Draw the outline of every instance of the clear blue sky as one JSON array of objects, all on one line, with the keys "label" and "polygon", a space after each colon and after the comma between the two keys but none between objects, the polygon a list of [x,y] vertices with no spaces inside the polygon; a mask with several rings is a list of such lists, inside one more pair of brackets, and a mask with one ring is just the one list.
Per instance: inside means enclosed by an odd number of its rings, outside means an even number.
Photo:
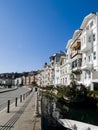
[{"label": "clear blue sky", "polygon": [[67,42],[72,36],[75,30],[79,28],[82,22],[83,18],[87,15],[92,12],[97,12],[98,10],[98,0],[0,0],[0,73],[5,72],[19,72],[35,70],[42,69],[45,62],[49,62],[49,57],[53,54],[62,50],[64,51]]}]

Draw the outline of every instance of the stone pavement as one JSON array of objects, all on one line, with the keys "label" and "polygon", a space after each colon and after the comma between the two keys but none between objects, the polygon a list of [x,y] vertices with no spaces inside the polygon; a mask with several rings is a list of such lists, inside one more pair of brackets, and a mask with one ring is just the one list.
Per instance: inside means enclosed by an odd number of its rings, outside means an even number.
[{"label": "stone pavement", "polygon": [[[17,106],[16,108],[14,104],[11,105],[10,113],[7,113],[5,108],[4,110],[0,112],[0,130],[41,130],[41,117],[39,116],[40,117],[36,117],[34,116],[35,108],[35,92],[32,92],[21,104],[20,101],[18,101]],[[40,111],[40,107],[39,105],[39,109]]]}]

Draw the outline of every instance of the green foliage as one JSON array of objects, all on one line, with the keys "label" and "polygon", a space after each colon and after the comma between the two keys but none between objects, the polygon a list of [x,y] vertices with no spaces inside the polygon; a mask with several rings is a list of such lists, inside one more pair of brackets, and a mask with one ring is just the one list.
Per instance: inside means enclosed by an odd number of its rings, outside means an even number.
[{"label": "green foliage", "polygon": [[88,96],[93,96],[98,97],[98,91],[92,91],[88,90]]},{"label": "green foliage", "polygon": [[77,83],[73,80],[70,84],[69,86],[62,86],[57,88],[57,96],[62,98],[63,97],[67,97],[71,99],[71,98],[75,98],[86,97],[87,95],[87,90],[85,86],[81,84],[82,85],[77,85]]},{"label": "green foliage", "polygon": [[82,85],[78,85],[74,82],[71,82],[70,86],[67,87],[66,90],[65,96],[72,97],[70,98],[75,97],[73,98],[86,97],[87,95],[87,90],[85,86],[81,84]]},{"label": "green foliage", "polygon": [[[81,84],[79,85],[76,84],[78,83],[74,80],[73,79],[69,86],[62,85],[57,87],[51,86],[49,86],[42,89],[46,92],[45,93],[51,96],[53,96],[57,98],[58,99],[65,97],[69,98],[67,99],[78,98],[82,98],[80,97],[85,98],[87,97],[87,90],[85,86]],[[56,90],[56,94],[55,92]]]},{"label": "green foliage", "polygon": [[32,84],[33,86],[37,86],[37,85],[36,81],[33,81]]}]

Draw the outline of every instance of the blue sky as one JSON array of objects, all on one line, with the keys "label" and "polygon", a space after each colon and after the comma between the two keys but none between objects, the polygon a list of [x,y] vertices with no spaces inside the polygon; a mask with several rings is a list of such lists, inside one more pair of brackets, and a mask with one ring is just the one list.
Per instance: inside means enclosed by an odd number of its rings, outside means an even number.
[{"label": "blue sky", "polygon": [[5,72],[19,72],[35,70],[42,69],[45,62],[49,62],[49,57],[53,54],[62,50],[64,51],[67,42],[72,36],[75,30],[79,28],[85,16],[92,12],[98,12],[98,0],[0,0],[0,73]]}]

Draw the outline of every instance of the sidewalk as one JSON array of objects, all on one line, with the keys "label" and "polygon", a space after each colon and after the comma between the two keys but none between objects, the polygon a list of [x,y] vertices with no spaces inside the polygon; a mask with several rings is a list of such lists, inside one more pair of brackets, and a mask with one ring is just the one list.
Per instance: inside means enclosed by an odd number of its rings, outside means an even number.
[{"label": "sidewalk", "polygon": [[32,92],[26,99],[26,100],[21,103],[18,100],[18,104],[16,108],[14,105],[14,103],[11,107],[10,113],[6,113],[6,109],[1,112],[0,113],[0,130],[41,130],[41,117],[34,117],[35,107],[35,99],[34,92]]}]

